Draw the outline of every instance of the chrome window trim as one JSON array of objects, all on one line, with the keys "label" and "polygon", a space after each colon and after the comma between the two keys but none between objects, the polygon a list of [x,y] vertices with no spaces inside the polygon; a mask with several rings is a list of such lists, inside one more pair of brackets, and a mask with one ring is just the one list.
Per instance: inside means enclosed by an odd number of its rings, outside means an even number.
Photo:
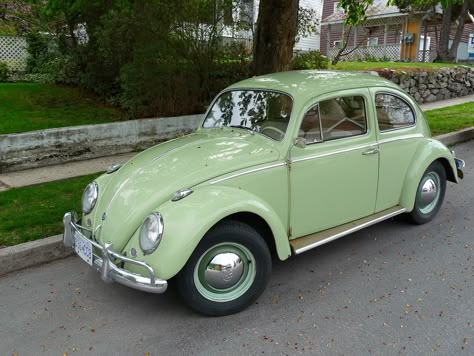
[{"label": "chrome window trim", "polygon": [[281,162],[279,163],[278,163],[262,167],[251,169],[247,171],[242,172],[233,174],[229,176],[221,178],[219,178],[210,182],[211,185],[219,183],[223,181],[227,180],[241,176],[269,169],[277,167],[284,166],[288,163],[284,162]]},{"label": "chrome window trim", "polygon": [[[376,91],[374,95],[374,100],[375,116],[377,124],[378,131],[381,133],[387,133],[400,130],[405,129],[416,127],[417,123],[417,118],[416,111],[413,105],[410,103],[402,96],[397,93],[395,93],[387,91]],[[414,123],[411,125],[398,128],[394,128],[382,131],[380,130],[378,118],[377,111],[376,101],[375,98],[378,94],[385,94],[394,96],[398,98],[407,104],[411,110],[413,114],[414,119]]]},{"label": "chrome window trim", "polygon": [[[370,132],[368,123],[367,106],[367,98],[361,93],[357,95],[348,95],[336,96],[324,99],[319,101],[315,104],[309,107],[303,114],[303,118],[298,129],[299,130],[306,114],[310,110],[316,106],[318,106],[318,115],[319,119],[320,133],[321,141],[306,143],[306,145],[320,144],[321,143],[343,139],[357,137],[361,137],[368,136]],[[364,108],[366,124],[366,131],[358,135],[336,138],[329,140],[325,140],[324,137],[321,119],[320,109],[319,106],[321,102],[333,99],[347,97],[355,97],[357,96],[362,97],[364,104]]]},{"label": "chrome window trim", "polygon": [[[272,140],[279,143],[284,141],[287,136],[288,130],[294,111],[294,105],[295,101],[294,97],[290,94],[281,90],[275,89],[254,88],[250,87],[245,87],[243,88],[229,88],[224,90],[217,94],[208,107],[204,114],[203,119],[200,124],[199,129],[219,129],[224,127],[205,127],[203,126],[211,109],[219,97],[224,94],[228,92],[237,91],[252,91],[271,92],[278,93],[286,96],[290,98],[292,102],[292,106],[288,121],[288,124],[284,135],[281,140],[277,140],[269,136],[265,135],[260,132],[253,131],[251,132],[256,133],[264,137]],[[226,127],[231,129],[231,127]]]},{"label": "chrome window trim", "polygon": [[360,145],[353,147],[334,151],[320,154],[307,157],[300,158],[293,160],[289,161],[292,163],[295,163],[314,159],[329,156],[348,152],[370,147],[377,146],[377,142],[373,142],[366,144]]},{"label": "chrome window trim", "polygon": [[398,141],[415,138],[422,138],[425,136],[421,134],[408,134],[406,135],[383,139],[378,141],[379,144],[383,144],[393,142]]}]

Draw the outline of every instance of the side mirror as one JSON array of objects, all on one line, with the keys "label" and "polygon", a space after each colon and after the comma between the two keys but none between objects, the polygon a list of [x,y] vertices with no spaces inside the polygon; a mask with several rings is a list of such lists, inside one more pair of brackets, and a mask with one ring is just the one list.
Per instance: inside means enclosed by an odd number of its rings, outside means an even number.
[{"label": "side mirror", "polygon": [[305,148],[306,146],[306,140],[302,137],[297,137],[298,138],[295,138],[293,143],[295,144],[293,145],[299,148]]}]

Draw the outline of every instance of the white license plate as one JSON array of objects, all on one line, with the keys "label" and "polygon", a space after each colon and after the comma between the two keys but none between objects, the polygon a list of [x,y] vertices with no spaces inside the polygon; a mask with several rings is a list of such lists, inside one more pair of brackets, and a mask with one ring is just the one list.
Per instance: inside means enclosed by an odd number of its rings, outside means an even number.
[{"label": "white license plate", "polygon": [[81,236],[77,234],[74,235],[75,241],[75,250],[78,255],[87,263],[91,266],[92,266],[92,246],[91,242]]}]

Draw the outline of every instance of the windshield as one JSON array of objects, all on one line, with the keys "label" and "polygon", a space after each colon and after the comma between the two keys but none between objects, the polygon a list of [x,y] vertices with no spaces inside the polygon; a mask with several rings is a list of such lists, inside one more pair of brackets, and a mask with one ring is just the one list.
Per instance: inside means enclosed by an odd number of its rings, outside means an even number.
[{"label": "windshield", "polygon": [[260,133],[277,141],[281,141],[285,135],[290,117],[292,106],[292,100],[290,96],[281,93],[268,91],[246,90],[236,90],[222,93],[209,111],[203,124],[204,128],[236,127],[250,130]]}]

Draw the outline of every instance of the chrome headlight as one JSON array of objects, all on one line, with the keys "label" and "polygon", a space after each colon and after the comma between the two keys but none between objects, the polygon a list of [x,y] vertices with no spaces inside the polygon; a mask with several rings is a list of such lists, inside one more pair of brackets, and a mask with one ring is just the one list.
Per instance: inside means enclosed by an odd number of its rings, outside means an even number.
[{"label": "chrome headlight", "polygon": [[96,203],[98,196],[98,186],[96,182],[92,182],[86,187],[83,193],[82,200],[82,209],[84,214],[89,214],[93,209]]},{"label": "chrome headlight", "polygon": [[145,219],[140,230],[139,241],[140,247],[145,255],[150,254],[155,251],[160,243],[163,234],[164,228],[163,219],[161,214],[157,212],[153,212],[145,218]]}]

